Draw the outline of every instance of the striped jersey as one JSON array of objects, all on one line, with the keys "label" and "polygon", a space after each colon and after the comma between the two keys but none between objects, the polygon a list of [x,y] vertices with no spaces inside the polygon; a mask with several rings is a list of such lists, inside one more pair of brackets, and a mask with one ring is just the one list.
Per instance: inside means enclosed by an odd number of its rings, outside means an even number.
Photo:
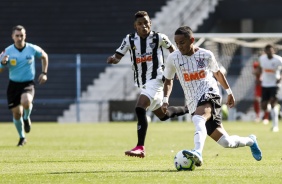
[{"label": "striped jersey", "polygon": [[199,100],[204,93],[211,93],[215,94],[220,95],[219,88],[217,82],[213,76],[213,72],[216,72],[220,69],[214,55],[211,51],[201,48],[199,48],[192,56],[182,55],[179,49],[169,54],[166,64],[165,63],[164,76],[168,79],[173,79],[175,74],[176,73],[184,92],[189,111],[192,113],[195,111]]},{"label": "striped jersey", "polygon": [[276,87],[277,85],[277,79],[280,79],[280,73],[282,65],[282,57],[279,56],[275,54],[273,56],[271,59],[268,58],[266,54],[263,55],[259,57],[259,62],[260,66],[262,69],[262,74],[261,78],[262,82],[262,87]]},{"label": "striped jersey", "polygon": [[[35,76],[35,58],[38,58],[42,56],[42,49],[39,47],[30,43],[26,43],[25,47],[21,50],[17,49],[14,44],[11,45],[6,48],[0,59],[5,56],[9,54],[9,59],[7,65],[6,65],[9,69],[9,79],[15,82],[23,82],[30,81],[34,80]],[[2,68],[6,66],[4,66],[0,64],[0,67]]]},{"label": "striped jersey", "polygon": [[123,56],[124,56],[129,49],[132,63],[132,67],[134,71],[134,77],[135,83],[138,87],[142,87],[146,82],[152,79],[162,79],[163,75],[164,60],[162,47],[167,49],[173,45],[166,35],[152,31],[151,31],[149,35],[146,39],[142,39],[137,33],[128,34],[123,40],[121,46],[115,52]]}]

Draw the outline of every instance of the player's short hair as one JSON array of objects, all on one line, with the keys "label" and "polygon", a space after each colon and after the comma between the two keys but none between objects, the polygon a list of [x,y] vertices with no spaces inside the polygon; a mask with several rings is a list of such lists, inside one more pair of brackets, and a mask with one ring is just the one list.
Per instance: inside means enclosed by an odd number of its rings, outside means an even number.
[{"label": "player's short hair", "polygon": [[265,50],[268,50],[272,48],[274,49],[274,46],[270,44],[268,44],[265,46]]},{"label": "player's short hair", "polygon": [[185,37],[189,37],[189,38],[193,36],[193,32],[191,28],[187,26],[183,26],[179,27],[175,32],[175,35],[184,35]]},{"label": "player's short hair", "polygon": [[12,28],[12,33],[14,33],[14,31],[15,31],[18,30],[16,31],[27,30],[23,27],[25,26],[19,25],[15,26]]},{"label": "player's short hair", "polygon": [[134,21],[135,21],[139,18],[141,18],[147,16],[149,17],[148,13],[145,11],[139,11],[135,13],[134,17]]}]

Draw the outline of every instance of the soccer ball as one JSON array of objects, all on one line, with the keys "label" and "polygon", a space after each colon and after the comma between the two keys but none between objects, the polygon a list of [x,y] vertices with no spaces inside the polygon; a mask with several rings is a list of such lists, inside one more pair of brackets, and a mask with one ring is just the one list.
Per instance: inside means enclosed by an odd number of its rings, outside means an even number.
[{"label": "soccer ball", "polygon": [[184,156],[182,152],[184,150],[182,150],[180,151],[176,154],[174,158],[174,162],[175,168],[179,171],[191,171],[195,170],[195,164],[193,160],[192,159],[188,159]]}]

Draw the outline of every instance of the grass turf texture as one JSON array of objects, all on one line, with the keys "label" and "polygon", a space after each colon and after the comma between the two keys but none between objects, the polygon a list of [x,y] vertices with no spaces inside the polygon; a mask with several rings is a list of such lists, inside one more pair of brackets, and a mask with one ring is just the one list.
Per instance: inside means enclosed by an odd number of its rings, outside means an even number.
[{"label": "grass turf texture", "polygon": [[208,136],[203,153],[204,161],[203,167],[198,167],[193,171],[177,171],[174,166],[173,159],[178,150],[193,148],[194,127],[192,123],[151,123],[148,128],[146,144],[147,156],[143,159],[124,156],[124,151],[134,147],[137,139],[136,130],[136,123],[113,123],[91,124],[67,124],[45,123],[33,123],[31,133],[27,135],[28,144],[23,147],[16,147],[18,140],[16,129],[12,123],[0,123],[0,183],[68,183],[113,183],[117,184],[132,183],[170,183],[207,183],[212,184],[229,183],[282,183],[282,133],[272,133],[269,126],[258,124],[243,122],[224,123],[226,129],[230,135],[234,134],[242,136],[247,136],[252,133],[256,134],[263,153],[263,159],[259,162],[253,159],[249,147],[234,149],[222,148]]}]

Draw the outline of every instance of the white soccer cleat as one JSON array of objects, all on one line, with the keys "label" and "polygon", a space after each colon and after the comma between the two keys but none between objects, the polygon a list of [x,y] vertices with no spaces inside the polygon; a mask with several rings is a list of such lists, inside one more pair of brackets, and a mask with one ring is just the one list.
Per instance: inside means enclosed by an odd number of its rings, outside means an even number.
[{"label": "white soccer cleat", "polygon": [[272,132],[279,132],[279,127],[276,126],[272,128]]}]

